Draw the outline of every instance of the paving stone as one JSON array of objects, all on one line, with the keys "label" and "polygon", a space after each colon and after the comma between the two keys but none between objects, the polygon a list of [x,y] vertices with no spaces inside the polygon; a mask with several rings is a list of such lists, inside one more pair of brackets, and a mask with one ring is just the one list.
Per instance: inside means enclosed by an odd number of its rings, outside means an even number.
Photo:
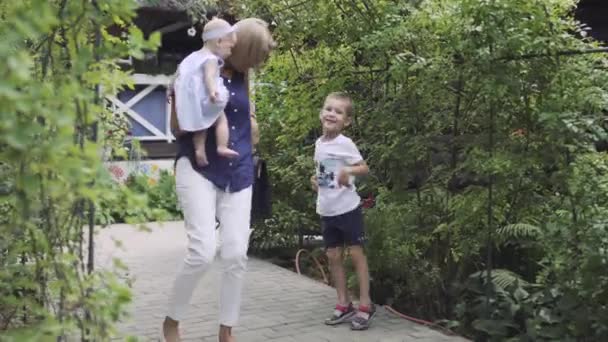
[{"label": "paving stone", "polygon": [[[323,324],[324,319],[332,310],[335,300],[335,289],[262,260],[250,257],[245,283],[240,325],[233,329],[238,342],[326,342],[378,342],[467,341],[457,337],[449,337],[425,327],[398,318],[381,307],[372,327],[368,331],[356,332],[350,330],[347,323],[334,328]],[[132,283],[133,301],[130,307],[131,316],[118,326],[121,335],[115,337],[118,341],[129,335],[138,336],[140,341],[159,341],[160,326],[164,317],[169,293],[177,270],[185,253],[186,238],[182,222],[168,222],[161,224],[146,224],[151,231],[145,232],[129,225],[117,225],[100,230],[96,238],[96,262],[99,267],[112,268],[113,258],[120,258],[129,268],[127,273]],[[180,326],[184,341],[217,342],[217,319],[220,282],[219,265],[215,264],[202,280],[195,291],[187,317]],[[116,247],[112,239],[122,240],[123,248]]]}]

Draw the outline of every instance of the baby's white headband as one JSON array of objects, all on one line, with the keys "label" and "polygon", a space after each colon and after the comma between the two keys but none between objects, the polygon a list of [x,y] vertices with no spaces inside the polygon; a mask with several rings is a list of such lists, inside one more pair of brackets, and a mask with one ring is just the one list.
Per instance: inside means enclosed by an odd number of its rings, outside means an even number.
[{"label": "baby's white headband", "polygon": [[213,29],[203,33],[202,38],[204,42],[208,41],[209,40],[221,38],[232,33],[236,31],[235,27],[233,26],[228,26],[230,27],[226,27]]}]

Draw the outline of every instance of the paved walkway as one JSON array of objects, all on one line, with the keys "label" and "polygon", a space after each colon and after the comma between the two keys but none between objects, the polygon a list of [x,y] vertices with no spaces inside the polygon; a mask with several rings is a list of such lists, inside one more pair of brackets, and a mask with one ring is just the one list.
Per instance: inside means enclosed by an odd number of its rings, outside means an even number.
[{"label": "paved walkway", "polygon": [[[351,332],[347,324],[332,328],[321,323],[332,307],[335,300],[335,291],[330,287],[264,261],[251,257],[246,280],[240,325],[234,329],[239,342],[260,342],[264,341],[285,342],[394,342],[417,341],[465,341],[459,338],[449,337],[425,327],[397,318],[382,308],[369,331]],[[131,308],[132,317],[120,327],[121,337],[134,335],[145,341],[158,341],[159,327],[164,316],[167,298],[174,276],[185,251],[185,235],[181,222],[148,225],[152,232],[144,232],[127,225],[117,225],[100,231],[96,240],[97,256],[97,267],[109,267],[113,257],[120,257],[129,267],[129,276],[134,292],[134,301]],[[216,266],[204,277],[195,293],[188,319],[182,322],[182,337],[184,341],[216,342],[217,316],[217,301],[219,285],[219,273]],[[115,247],[114,239],[121,240],[123,247]]]}]

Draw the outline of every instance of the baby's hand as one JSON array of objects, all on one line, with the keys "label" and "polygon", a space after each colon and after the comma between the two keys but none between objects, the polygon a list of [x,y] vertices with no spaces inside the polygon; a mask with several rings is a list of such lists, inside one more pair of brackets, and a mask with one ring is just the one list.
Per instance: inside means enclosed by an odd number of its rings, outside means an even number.
[{"label": "baby's hand", "polygon": [[345,167],[341,169],[338,175],[338,185],[341,186],[350,187],[350,169],[349,167]]},{"label": "baby's hand", "polygon": [[214,91],[210,92],[210,99],[212,103],[217,103],[219,99],[219,92],[217,91]]}]

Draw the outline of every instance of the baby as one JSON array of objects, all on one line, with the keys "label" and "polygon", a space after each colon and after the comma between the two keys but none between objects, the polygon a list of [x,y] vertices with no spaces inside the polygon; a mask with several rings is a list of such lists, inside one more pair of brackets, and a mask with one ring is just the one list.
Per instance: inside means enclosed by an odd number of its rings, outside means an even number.
[{"label": "baby", "polygon": [[203,48],[188,55],[179,65],[175,85],[175,102],[178,122],[180,129],[184,131],[193,132],[193,141],[197,165],[202,167],[208,164],[205,148],[208,128],[215,124],[218,155],[228,158],[238,157],[238,153],[228,147],[229,134],[228,123],[224,111],[229,95],[220,76],[220,69],[223,65],[223,61],[231,54],[231,50],[236,42],[235,28],[223,19],[214,18],[204,26],[202,38],[204,43]]}]

